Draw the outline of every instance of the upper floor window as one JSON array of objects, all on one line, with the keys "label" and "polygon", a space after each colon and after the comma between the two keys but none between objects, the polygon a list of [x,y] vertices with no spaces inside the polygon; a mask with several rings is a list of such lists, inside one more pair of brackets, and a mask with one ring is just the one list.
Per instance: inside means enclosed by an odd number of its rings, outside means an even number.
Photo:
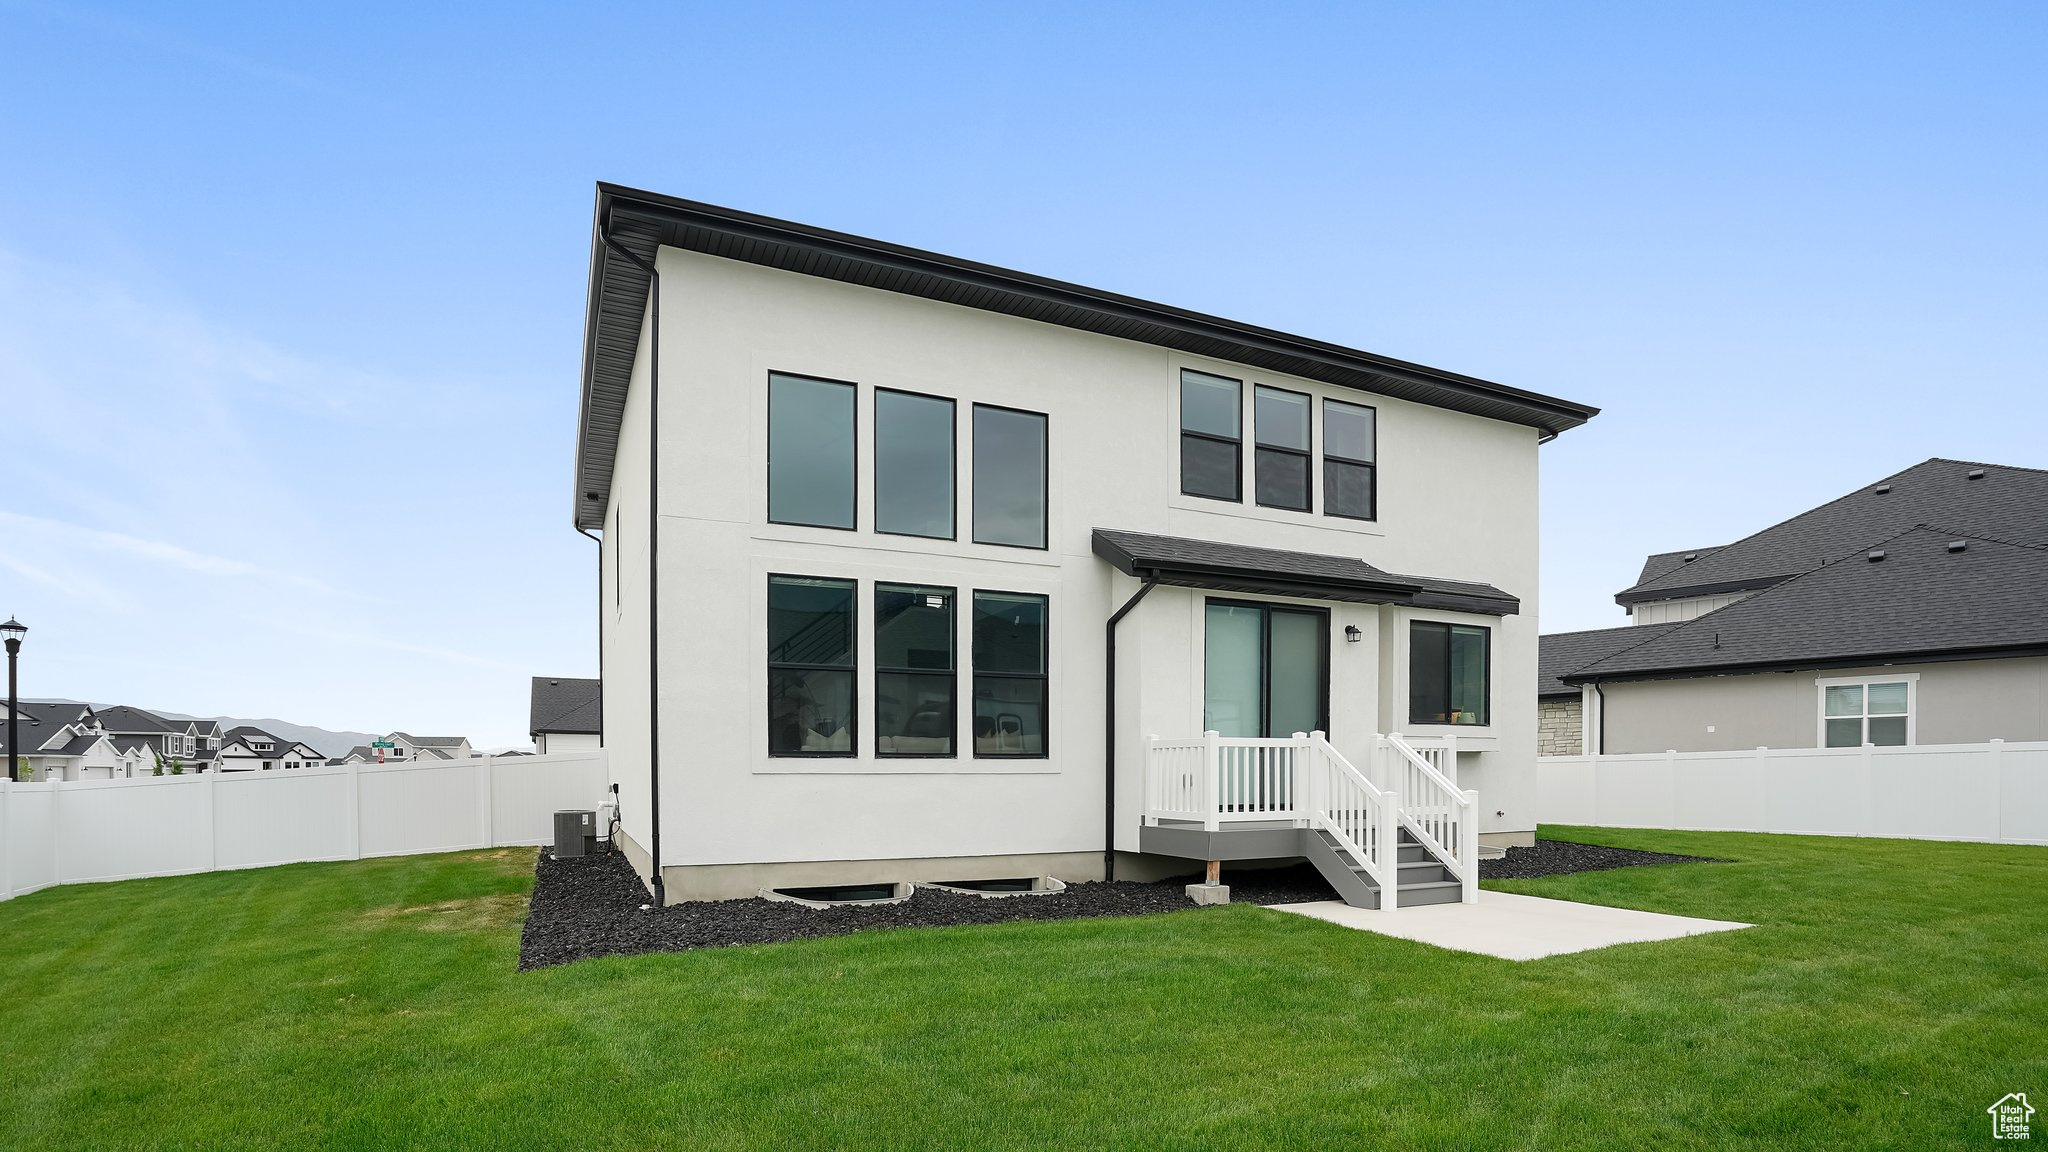
[{"label": "upper floor window", "polygon": [[1324,512],[1331,516],[1368,520],[1376,520],[1376,412],[1374,408],[1325,399],[1324,404]]},{"label": "upper floor window", "polygon": [[848,529],[855,528],[855,385],[771,372],[769,379],[769,521],[777,523]]},{"label": "upper floor window", "polygon": [[1859,747],[1866,743],[1879,746],[1904,746],[1911,743],[1913,681],[1909,678],[1850,682],[1821,681],[1823,739],[1825,747]]},{"label": "upper floor window", "polygon": [[955,665],[954,588],[890,584],[875,585],[876,752],[880,756],[953,756],[955,736]]},{"label": "upper floor window", "polygon": [[948,539],[955,536],[954,465],[955,433],[953,400],[905,392],[877,389],[875,393],[875,531],[886,533]]},{"label": "upper floor window", "polygon": [[1311,511],[1310,453],[1311,445],[1311,413],[1310,396],[1261,385],[1254,388],[1255,478],[1258,505],[1301,511]]},{"label": "upper floor window", "polygon": [[1410,722],[1421,724],[1483,725],[1489,724],[1490,628],[1430,621],[1413,621],[1410,633]]},{"label": "upper floor window", "polygon": [[1181,490],[1183,494],[1237,502],[1241,500],[1242,383],[1236,380],[1183,369],[1181,376]]},{"label": "upper floor window", "polygon": [[770,575],[768,590],[768,701],[769,753],[774,756],[826,755],[851,756],[854,752],[855,649],[854,638],[854,581]]},{"label": "upper floor window", "polygon": [[1048,421],[1046,415],[984,405],[973,406],[973,542],[1035,548],[1047,548]]}]

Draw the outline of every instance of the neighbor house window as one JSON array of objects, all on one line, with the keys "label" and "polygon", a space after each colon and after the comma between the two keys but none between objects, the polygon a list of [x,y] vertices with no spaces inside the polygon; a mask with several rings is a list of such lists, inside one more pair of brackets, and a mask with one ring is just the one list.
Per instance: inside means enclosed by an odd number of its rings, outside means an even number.
[{"label": "neighbor house window", "polygon": [[1490,629],[1478,626],[1422,621],[1411,622],[1410,641],[1410,722],[1424,724],[1485,725],[1488,721],[1489,691]]},{"label": "neighbor house window", "polygon": [[1183,369],[1181,376],[1181,488],[1182,494],[1231,501],[1241,501],[1241,424],[1242,420],[1241,381]]},{"label": "neighbor house window", "polygon": [[1324,510],[1326,515],[1366,520],[1376,520],[1376,413],[1374,408],[1325,399],[1324,406]]},{"label": "neighbor house window", "polygon": [[791,576],[770,576],[768,591],[768,702],[769,754],[776,756],[849,756],[854,753],[855,647],[854,643],[855,585],[853,581]]},{"label": "neighbor house window", "polygon": [[1255,478],[1256,503],[1263,506],[1303,511],[1311,510],[1310,449],[1311,400],[1307,395],[1261,385],[1254,388]]},{"label": "neighbor house window", "polygon": [[1042,414],[976,404],[973,409],[973,541],[979,543],[1044,549],[1047,545],[1048,419]]},{"label": "neighbor house window", "polygon": [[956,749],[954,588],[877,583],[875,593],[875,713],[876,753],[881,756],[952,756]]},{"label": "neighbor house window", "polygon": [[777,523],[847,529],[855,527],[855,385],[771,372],[769,379],[769,521]]},{"label": "neighbor house window", "polygon": [[973,632],[974,750],[979,757],[1043,757],[1047,755],[1048,707],[1047,664],[1048,603],[1046,596],[995,592],[974,593]]},{"label": "neighbor house window", "polygon": [[1825,747],[1859,747],[1866,743],[1879,746],[1904,746],[1912,742],[1912,679],[1886,679],[1854,682],[1821,682],[1823,741]]},{"label": "neighbor house window", "polygon": [[948,399],[880,389],[875,391],[875,530],[884,533],[950,539],[955,536],[954,467],[954,402]]}]

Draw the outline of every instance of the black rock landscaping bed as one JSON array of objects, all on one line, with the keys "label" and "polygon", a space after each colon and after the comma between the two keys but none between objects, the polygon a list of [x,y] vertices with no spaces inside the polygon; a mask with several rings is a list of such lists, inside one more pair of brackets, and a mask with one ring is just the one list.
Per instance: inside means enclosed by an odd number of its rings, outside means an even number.
[{"label": "black rock landscaping bed", "polygon": [[[558,860],[543,848],[537,864],[534,889],[521,940],[520,970],[538,969],[590,957],[767,943],[842,935],[866,929],[998,923],[1150,914],[1196,908],[1182,889],[1201,878],[1195,874],[1153,883],[1123,881],[1072,884],[1062,893],[989,899],[918,888],[908,900],[893,904],[820,909],[762,898],[675,904],[661,910],[642,910],[650,897],[622,854]],[[1698,858],[1539,840],[1535,848],[1511,849],[1506,859],[1481,861],[1481,878],[1525,878],[1644,864],[1690,862]],[[1279,869],[1225,871],[1233,902],[1265,905],[1337,899],[1335,891],[1307,863]]]}]

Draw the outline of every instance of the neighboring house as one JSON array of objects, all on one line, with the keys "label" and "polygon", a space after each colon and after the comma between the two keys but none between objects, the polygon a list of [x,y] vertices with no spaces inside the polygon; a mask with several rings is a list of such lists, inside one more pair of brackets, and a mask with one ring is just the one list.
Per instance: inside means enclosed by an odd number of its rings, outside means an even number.
[{"label": "neighboring house", "polygon": [[[79,742],[80,737],[99,733],[93,709],[89,705],[65,702],[20,701],[16,710],[16,727],[21,746],[19,771],[23,780],[73,779],[82,757],[97,746],[93,740]],[[5,774],[7,759],[5,701],[0,699],[0,776]],[[103,751],[94,753],[94,765],[118,761],[110,745]]]},{"label": "neighboring house", "polygon": [[286,740],[251,726],[240,726],[223,733],[221,747],[214,761],[220,771],[256,771],[283,770],[322,766],[328,762],[324,755],[304,743]]},{"label": "neighboring house", "polygon": [[[167,766],[174,757],[189,771],[204,770],[218,753],[223,733],[216,721],[179,720],[163,717],[143,709],[126,706],[112,706],[98,710],[97,715],[108,734],[130,747],[140,743],[162,757]],[[148,762],[153,773],[155,760],[152,756]]]},{"label": "neighboring house", "polygon": [[1535,830],[1538,445],[1590,419],[1593,408],[1410,363],[1057,281],[702,204],[600,185],[589,282],[574,524],[599,531],[603,733],[629,855],[668,900],[749,896],[764,887],[1018,878],[1162,877],[1253,855],[1311,858],[1353,902],[1373,902],[1396,875],[1404,904],[1443,898],[1334,818],[1335,794],[1418,835],[1425,791],[1477,830],[1443,834],[1413,867],[1476,875],[1476,842],[1528,844]]},{"label": "neighboring house", "polygon": [[1632,627],[1544,636],[1542,666],[1545,754],[1709,751],[2048,740],[2048,471],[1934,458],[1730,545],[1652,556],[1637,583],[1616,597],[1640,622]]},{"label": "neighboring house", "polygon": [[421,759],[463,759],[477,755],[466,737],[418,737],[402,732],[393,732],[384,737],[393,747],[385,750],[385,761]]},{"label": "neighboring house", "polygon": [[595,679],[533,677],[530,692],[530,733],[537,754],[592,750],[602,747],[602,701],[601,680]]}]

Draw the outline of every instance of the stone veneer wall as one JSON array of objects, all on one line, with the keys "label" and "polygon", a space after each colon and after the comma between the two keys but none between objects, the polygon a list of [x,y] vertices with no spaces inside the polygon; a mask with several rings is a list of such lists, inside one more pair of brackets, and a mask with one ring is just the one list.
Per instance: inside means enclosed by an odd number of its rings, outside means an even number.
[{"label": "stone veneer wall", "polygon": [[1576,756],[1582,754],[1581,701],[1576,699],[1540,699],[1539,704],[1539,729],[1538,756]]}]

